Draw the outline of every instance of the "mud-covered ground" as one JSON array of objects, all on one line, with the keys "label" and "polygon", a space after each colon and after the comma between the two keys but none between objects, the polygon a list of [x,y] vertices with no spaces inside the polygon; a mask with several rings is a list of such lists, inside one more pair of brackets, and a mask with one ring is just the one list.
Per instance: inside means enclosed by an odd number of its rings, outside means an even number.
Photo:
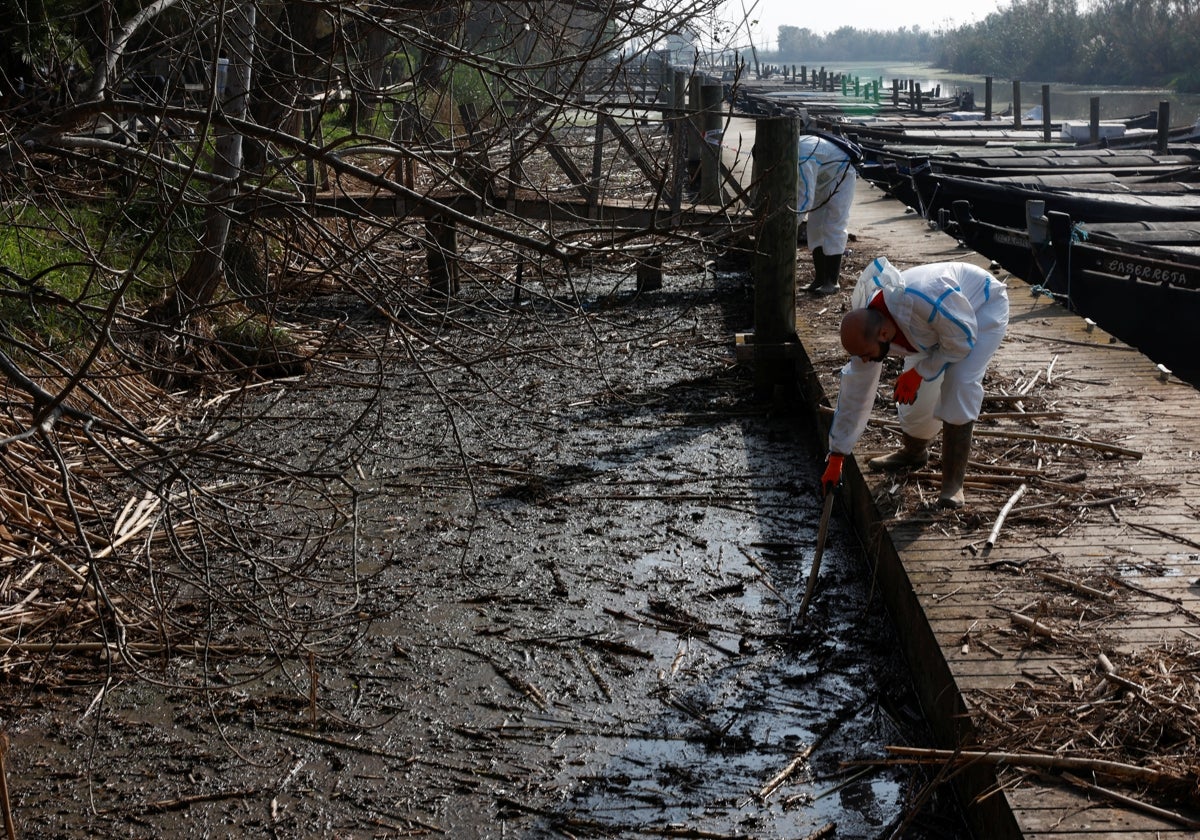
[{"label": "mud-covered ground", "polygon": [[[705,253],[668,253],[664,289],[636,294],[632,264],[613,264],[576,279],[525,276],[524,287],[465,284],[458,298],[395,307],[391,323],[356,299],[319,301],[320,313],[348,325],[343,355],[305,380],[259,388],[243,416],[262,415],[239,433],[239,445],[313,465],[322,450],[350,452],[356,466],[342,477],[355,493],[352,514],[324,549],[331,565],[357,564],[352,593],[341,582],[329,597],[346,599],[344,627],[312,642],[312,659],[292,653],[173,659],[150,673],[85,668],[53,690],[24,685],[8,697],[8,779],[19,836],[44,838],[437,837],[951,838],[965,836],[946,790],[930,787],[924,771],[880,765],[887,744],[925,744],[927,735],[866,560],[840,515],[833,519],[815,598],[803,623],[795,620],[816,545],[822,453],[804,410],[758,399],[750,369],[733,358],[733,333],[750,328],[751,288],[743,270]],[[300,599],[322,593],[319,564]],[[305,492],[299,483],[271,492],[296,502]],[[269,615],[244,638],[258,645]]]}]

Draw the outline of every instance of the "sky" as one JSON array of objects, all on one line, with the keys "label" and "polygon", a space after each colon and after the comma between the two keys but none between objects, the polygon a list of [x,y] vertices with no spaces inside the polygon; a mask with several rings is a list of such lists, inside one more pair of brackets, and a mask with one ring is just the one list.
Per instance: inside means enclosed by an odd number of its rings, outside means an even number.
[{"label": "sky", "polygon": [[811,29],[814,33],[827,34],[845,25],[860,29],[891,30],[918,25],[924,30],[951,28],[980,21],[989,14],[1011,5],[1009,0],[769,0],[728,0],[725,7],[731,20],[741,16],[740,9],[747,8],[750,18],[760,21],[754,38],[765,42],[756,46],[773,49],[776,45],[778,26],[785,25]]}]

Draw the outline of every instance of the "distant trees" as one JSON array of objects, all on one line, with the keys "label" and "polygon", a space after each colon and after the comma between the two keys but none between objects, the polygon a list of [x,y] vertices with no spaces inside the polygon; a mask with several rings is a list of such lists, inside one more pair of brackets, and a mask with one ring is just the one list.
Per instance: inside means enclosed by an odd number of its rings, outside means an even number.
[{"label": "distant trees", "polygon": [[1104,84],[1150,84],[1174,87],[1181,91],[1200,91],[1200,5],[1188,0],[1095,0],[1082,3],[1077,0],[1013,0],[1009,5],[978,22],[951,30],[926,31],[916,27],[887,32],[845,26],[824,36],[802,27],[779,26],[777,55],[771,57],[779,61],[923,61],[959,73],[1071,83]]},{"label": "distant trees", "polygon": [[1194,58],[1200,48],[1200,7],[1187,0],[1095,0],[1085,12],[1075,0],[1015,0],[1006,9],[990,14],[983,21],[941,34],[937,50],[927,57],[933,64],[957,72],[1074,83],[1105,84],[1150,84],[1170,86],[1182,91],[1200,90],[1200,70]]},{"label": "distant trees", "polygon": [[858,60],[927,61],[937,46],[939,36],[917,26],[890,32],[845,26],[828,35],[820,35],[805,27],[779,26],[777,61]]}]

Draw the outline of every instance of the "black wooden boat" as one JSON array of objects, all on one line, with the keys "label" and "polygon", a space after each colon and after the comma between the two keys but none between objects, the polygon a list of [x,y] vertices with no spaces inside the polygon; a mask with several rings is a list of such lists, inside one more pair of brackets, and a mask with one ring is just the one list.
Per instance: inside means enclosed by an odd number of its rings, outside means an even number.
[{"label": "black wooden boat", "polygon": [[[952,145],[960,147],[1031,146],[1072,148],[1090,142],[1090,124],[1075,120],[1052,120],[1048,125],[1040,119],[1023,121],[1019,128],[1011,117],[960,119],[941,117],[880,118],[876,116],[857,116],[849,115],[829,124],[826,129],[857,135],[861,142],[876,144],[921,146]],[[1101,121],[1098,126],[1105,145],[1120,143],[1139,144],[1156,139],[1157,112],[1149,112],[1116,119]],[[1191,136],[1195,127],[1187,126],[1171,130],[1181,137]],[[982,113],[962,116],[982,117]]]},{"label": "black wooden boat", "polygon": [[1054,186],[994,179],[929,173],[914,180],[920,198],[918,206],[926,218],[937,222],[958,201],[968,201],[975,217],[998,225],[1019,228],[1025,225],[1025,207],[1028,200],[1043,201],[1048,212],[1062,212],[1079,221],[1092,222],[1165,221],[1200,221],[1200,183],[1185,181],[1146,182],[1142,180],[1126,181],[1115,177],[1105,182],[1079,182],[1069,186]]},{"label": "black wooden boat", "polygon": [[1189,339],[1200,312],[1200,222],[1156,222],[1076,223],[1065,212],[1047,211],[1041,202],[1030,202],[1026,209],[1026,227],[1004,226],[977,219],[965,201],[954,204],[955,232],[966,245],[1000,264],[1004,269],[1034,285],[1035,290],[1047,294],[1191,383],[1200,386],[1200,360]]},{"label": "black wooden boat", "polygon": [[1104,329],[1193,384],[1200,384],[1200,360],[1192,341],[1200,305],[1200,226],[1186,223],[1130,223],[1118,226],[1074,224],[1068,215],[1051,211],[1046,214],[1046,223],[1029,228],[1040,285],[1079,313],[1092,319]]},{"label": "black wooden boat", "polygon": [[1063,173],[1102,175],[1108,177],[1156,176],[1160,180],[1189,180],[1200,168],[1200,147],[1190,146],[1174,147],[1163,153],[1134,149],[1033,149],[1018,147],[1001,147],[984,149],[947,146],[929,150],[910,146],[876,146],[868,143],[863,145],[866,161],[862,174],[868,180],[910,207],[922,208],[917,181],[931,174],[986,178],[1030,176],[1033,184],[1052,174],[1056,177],[1045,182],[1058,186],[1067,186],[1059,176]]}]

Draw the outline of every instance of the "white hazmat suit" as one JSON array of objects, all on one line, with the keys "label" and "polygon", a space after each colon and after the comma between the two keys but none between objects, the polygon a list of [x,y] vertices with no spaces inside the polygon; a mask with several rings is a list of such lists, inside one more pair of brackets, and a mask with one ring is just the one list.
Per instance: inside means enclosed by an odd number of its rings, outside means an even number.
[{"label": "white hazmat suit", "polygon": [[[983,376],[1006,331],[1009,307],[1006,287],[989,272],[970,263],[950,262],[922,265],[900,272],[883,257],[875,259],[859,277],[851,298],[854,309],[867,306],[876,293],[881,293],[887,308],[903,336],[917,350],[909,351],[893,340],[888,353],[904,356],[904,371],[915,368],[923,379],[913,404],[897,406],[902,432],[916,439],[929,440],[937,434],[943,422],[957,426],[976,421],[983,401]],[[841,370],[837,407],[829,434],[829,450],[848,455],[863,432],[874,404],[883,365],[853,357]]]},{"label": "white hazmat suit", "polygon": [[854,198],[857,176],[848,153],[834,142],[821,136],[805,134],[800,136],[798,147],[799,177],[797,213],[807,214],[807,244],[810,250],[823,249],[824,254],[832,256],[844,253],[848,240],[848,224]]}]

